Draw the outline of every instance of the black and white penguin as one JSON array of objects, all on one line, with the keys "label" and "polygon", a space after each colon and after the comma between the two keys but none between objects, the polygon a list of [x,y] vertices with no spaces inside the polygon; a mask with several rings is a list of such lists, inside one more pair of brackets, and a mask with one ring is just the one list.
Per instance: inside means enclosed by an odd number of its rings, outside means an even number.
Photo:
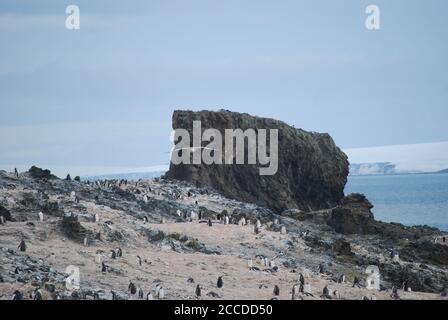
[{"label": "black and white penguin", "polygon": [[147,297],[146,295],[146,300],[153,300],[153,296],[151,292],[148,292]]},{"label": "black and white penguin", "polygon": [[108,268],[104,262],[100,263],[102,264],[102,268],[101,271],[102,273],[106,273],[107,272],[107,268]]},{"label": "black and white penguin", "polygon": [[223,280],[221,276],[220,276],[217,281],[217,286],[218,288],[222,288],[223,286]]},{"label": "black and white penguin", "polygon": [[142,261],[141,257],[137,255],[138,262],[139,266],[142,266]]},{"label": "black and white penguin", "polygon": [[139,288],[138,294],[138,298],[141,299],[145,298],[144,297],[144,293],[142,288]]},{"label": "black and white penguin", "polygon": [[23,300],[23,295],[20,291],[17,290],[13,293],[12,300]]},{"label": "black and white penguin", "polygon": [[275,284],[273,292],[275,296],[279,296],[280,292],[280,290],[277,284],[276,286]]},{"label": "black and white penguin", "polygon": [[145,215],[143,218],[143,222],[144,224],[148,223],[148,219]]},{"label": "black and white penguin", "polygon": [[122,249],[119,247],[116,251],[116,256],[118,257],[122,257]]},{"label": "black and white penguin", "polygon": [[346,278],[345,274],[342,274],[338,279],[338,283],[345,283],[346,279]]},{"label": "black and white penguin", "polygon": [[198,284],[195,291],[196,296],[199,297],[201,296],[201,288],[199,284]]},{"label": "black and white penguin", "polygon": [[42,300],[42,293],[40,289],[41,288],[37,288],[34,292],[34,298],[32,299],[37,300]]},{"label": "black and white penguin", "polygon": [[302,273],[300,273],[299,276],[299,283],[303,286],[305,283],[305,279]]},{"label": "black and white penguin", "polygon": [[114,259],[116,259],[116,254],[115,250],[110,250],[111,254],[111,258]]},{"label": "black and white penguin", "polygon": [[323,289],[323,291],[322,298],[326,299],[330,299],[332,298],[330,294],[330,292],[327,286],[326,285]]},{"label": "black and white penguin", "polygon": [[212,220],[210,219],[208,219],[208,226],[211,227],[212,227]]},{"label": "black and white penguin", "polygon": [[18,248],[21,252],[25,252],[27,248],[27,246],[24,240],[22,239],[18,247]]},{"label": "black and white penguin", "polygon": [[135,295],[137,291],[135,284],[131,281],[130,282],[128,286],[128,291],[131,293],[129,294]]},{"label": "black and white penguin", "polygon": [[14,171],[16,178],[19,178],[19,174],[17,168],[15,168]]},{"label": "black and white penguin", "polygon": [[355,276],[354,279],[353,286],[351,287],[356,287],[360,288],[361,286],[359,278]]}]

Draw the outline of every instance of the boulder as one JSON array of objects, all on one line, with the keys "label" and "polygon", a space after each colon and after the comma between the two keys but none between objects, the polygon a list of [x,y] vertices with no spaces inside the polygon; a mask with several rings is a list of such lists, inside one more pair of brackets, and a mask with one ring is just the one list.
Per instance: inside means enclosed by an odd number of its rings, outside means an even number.
[{"label": "boulder", "polygon": [[[175,164],[171,162],[169,170],[164,178],[188,181],[194,183],[199,187],[210,187],[230,198],[246,202],[256,203],[279,212],[289,209],[299,209],[303,211],[309,211],[330,208],[338,204],[344,195],[343,191],[346,183],[349,167],[347,157],[335,144],[329,134],[310,132],[295,128],[277,120],[257,117],[246,114],[222,110],[217,112],[209,111],[175,111],[172,120],[172,129],[186,129],[190,135],[190,146],[193,147],[193,121],[201,121],[201,130],[202,134],[206,129],[218,129],[222,136],[222,155],[224,163],[225,129],[253,129],[257,132],[261,129],[266,129],[269,137],[269,130],[278,129],[278,169],[274,175],[260,175],[260,164],[247,164],[247,141],[245,148],[246,157],[245,164],[221,164]],[[201,146],[205,147],[211,142],[203,140]]]}]

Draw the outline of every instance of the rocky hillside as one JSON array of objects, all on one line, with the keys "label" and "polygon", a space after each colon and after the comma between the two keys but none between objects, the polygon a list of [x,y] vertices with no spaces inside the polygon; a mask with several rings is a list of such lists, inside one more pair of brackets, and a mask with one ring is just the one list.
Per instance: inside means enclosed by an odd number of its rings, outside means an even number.
[{"label": "rocky hillside", "polygon": [[[279,215],[267,208],[226,198],[210,188],[198,188],[190,183],[160,179],[139,181],[105,181],[93,183],[57,179],[48,172],[36,168],[18,176],[0,170],[0,214],[3,218],[0,227],[0,299],[22,298],[29,299],[174,299],[445,299],[448,282],[447,247],[433,244],[431,240],[438,231],[430,228],[412,228],[375,222],[366,199],[359,195],[348,196],[335,209],[313,212],[303,212],[296,209],[288,210]],[[381,277],[380,291],[366,289],[366,268],[370,265],[378,266]],[[70,273],[79,269],[80,287],[74,287]],[[385,232],[381,234],[371,233],[370,227],[360,228],[361,223]],[[222,277],[223,287],[217,287],[218,277]]]},{"label": "rocky hillside", "polygon": [[[193,121],[200,120],[202,124],[202,130],[213,128],[219,130],[224,138],[224,129],[256,129],[278,129],[278,170],[276,174],[271,176],[259,174],[259,165],[240,164],[236,165],[188,165],[182,164],[176,165],[171,163],[167,178],[188,181],[203,187],[211,187],[217,190],[227,197],[266,206],[278,212],[288,209],[299,209],[303,211],[310,211],[333,207],[342,199],[344,187],[346,183],[349,167],[346,155],[338,148],[328,134],[309,132],[289,126],[283,122],[272,119],[262,118],[223,110],[218,112],[206,111],[197,112],[187,111],[174,111],[172,123],[173,129],[187,129],[193,137]],[[206,146],[209,142],[203,142],[202,148]],[[223,142],[223,158],[224,156],[224,140]]]}]

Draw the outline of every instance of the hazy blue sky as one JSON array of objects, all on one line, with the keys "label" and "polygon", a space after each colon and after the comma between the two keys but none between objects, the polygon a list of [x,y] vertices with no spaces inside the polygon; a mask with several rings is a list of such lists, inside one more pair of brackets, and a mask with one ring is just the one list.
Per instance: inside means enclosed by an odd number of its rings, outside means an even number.
[{"label": "hazy blue sky", "polygon": [[[29,165],[144,167],[168,162],[169,138],[172,111],[176,109],[226,109],[275,118],[304,129],[330,133],[342,148],[441,141],[448,140],[448,27],[448,0],[403,0],[385,1],[339,0],[277,1],[153,0],[131,1],[91,0],[50,1],[1,0],[0,9],[0,164]],[[70,4],[79,5],[81,12],[81,30],[71,32],[65,28],[65,7]],[[369,31],[364,27],[367,4],[377,4],[381,10],[381,31]]]}]

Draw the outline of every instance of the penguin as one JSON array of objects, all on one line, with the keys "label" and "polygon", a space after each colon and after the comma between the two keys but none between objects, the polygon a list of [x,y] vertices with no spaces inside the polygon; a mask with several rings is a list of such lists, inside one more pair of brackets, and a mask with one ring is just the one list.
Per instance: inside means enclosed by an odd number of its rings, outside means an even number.
[{"label": "penguin", "polygon": [[99,222],[99,216],[97,212],[94,216],[94,222],[97,223]]},{"label": "penguin", "polygon": [[143,218],[143,222],[144,224],[148,223],[148,219],[145,215]]},{"label": "penguin", "polygon": [[359,288],[361,287],[359,278],[355,276],[353,284],[352,288],[353,287],[355,287],[355,286]]},{"label": "penguin", "polygon": [[332,298],[330,294],[330,292],[327,286],[326,285],[323,289],[323,291],[322,298],[326,299],[330,299]]},{"label": "penguin", "polygon": [[303,275],[301,272],[299,275],[299,281],[302,286],[305,284],[305,280]]},{"label": "penguin", "polygon": [[363,296],[362,299],[362,300],[366,301],[370,300],[367,296]]},{"label": "penguin", "polygon": [[137,255],[138,262],[139,266],[142,266],[142,261],[141,257]]},{"label": "penguin", "polygon": [[37,288],[34,292],[34,298],[32,299],[37,300],[42,300],[42,293],[40,289],[41,288]]},{"label": "penguin", "polygon": [[391,297],[394,299],[399,300],[400,298],[400,296],[399,296],[397,288],[395,286],[392,288],[392,292]]},{"label": "penguin", "polygon": [[107,272],[107,268],[108,268],[104,262],[101,263],[102,267],[102,270],[101,268],[102,273],[106,273]]},{"label": "penguin", "polygon": [[78,204],[80,203],[80,200],[78,196],[75,196],[75,203]]},{"label": "penguin", "polygon": [[201,288],[199,284],[196,286],[196,288],[195,293],[197,297],[200,297],[201,295]]},{"label": "penguin", "polygon": [[280,233],[284,235],[287,234],[286,227],[284,226],[282,226],[280,232]]},{"label": "penguin", "polygon": [[135,295],[137,291],[135,284],[131,281],[130,282],[128,286],[128,291],[129,291],[131,295]]},{"label": "penguin", "polygon": [[13,293],[12,300],[23,300],[23,295],[20,291],[17,290]]},{"label": "penguin", "polygon": [[3,215],[0,215],[0,225],[4,225],[5,224],[5,220],[3,216]]},{"label": "penguin", "polygon": [[113,291],[111,291],[112,296],[112,300],[118,300],[117,297],[116,293]]},{"label": "penguin", "polygon": [[98,264],[100,264],[102,260],[101,253],[99,252],[97,252],[95,258],[95,262]]},{"label": "penguin", "polygon": [[122,257],[122,249],[119,247],[117,250],[117,257]]},{"label": "penguin", "polygon": [[261,228],[261,221],[257,219],[256,224],[257,228]]},{"label": "penguin", "polygon": [[111,258],[114,259],[116,259],[116,254],[115,250],[110,250],[111,254]]},{"label": "penguin", "polygon": [[319,274],[324,273],[324,268],[323,264],[319,264],[318,268],[318,272]]},{"label": "penguin", "polygon": [[50,263],[50,265],[54,265],[56,261],[56,257],[55,253],[51,253],[49,257]]},{"label": "penguin", "polygon": [[38,214],[39,221],[42,222],[44,218],[43,215],[42,211],[41,213],[40,211]]},{"label": "penguin", "polygon": [[24,240],[22,239],[18,247],[18,249],[22,252],[26,252],[27,246]]},{"label": "penguin", "polygon": [[259,228],[256,224],[254,227],[254,232],[255,234],[259,234],[260,232]]},{"label": "penguin", "polygon": [[17,168],[14,169],[14,173],[17,179],[18,177],[19,179],[19,174]]},{"label": "penguin", "polygon": [[217,286],[218,288],[222,288],[223,286],[223,280],[221,276],[220,276],[217,281]]},{"label": "penguin", "polygon": [[345,283],[346,278],[345,275],[346,274],[342,274],[338,279],[338,283]]},{"label": "penguin", "polygon": [[160,287],[158,294],[158,298],[160,299],[164,299],[164,291],[163,287]]},{"label": "penguin", "polygon": [[273,292],[275,296],[279,296],[280,292],[280,290],[277,284],[276,286],[275,284]]},{"label": "penguin", "polygon": [[292,289],[293,297],[296,295],[298,295],[300,292],[299,288],[300,289],[298,285],[294,285]]},{"label": "penguin", "polygon": [[212,220],[210,219],[208,219],[208,226],[211,227],[212,227]]},{"label": "penguin", "polygon": [[157,284],[155,290],[155,295],[158,297],[161,286],[160,284]]},{"label": "penguin", "polygon": [[151,292],[148,292],[147,297],[146,295],[146,300],[153,300],[153,296]]},{"label": "penguin", "polygon": [[89,243],[88,242],[88,237],[85,237],[83,243],[84,241],[84,246],[86,246],[87,247]]},{"label": "penguin", "polygon": [[18,267],[16,267],[14,271],[15,274],[19,274],[21,271],[22,270]]},{"label": "penguin", "polygon": [[142,288],[139,288],[138,294],[138,298],[141,299],[145,298],[144,297],[144,293]]},{"label": "penguin", "polygon": [[372,293],[371,300],[377,300],[376,296],[377,295],[373,294]]}]

